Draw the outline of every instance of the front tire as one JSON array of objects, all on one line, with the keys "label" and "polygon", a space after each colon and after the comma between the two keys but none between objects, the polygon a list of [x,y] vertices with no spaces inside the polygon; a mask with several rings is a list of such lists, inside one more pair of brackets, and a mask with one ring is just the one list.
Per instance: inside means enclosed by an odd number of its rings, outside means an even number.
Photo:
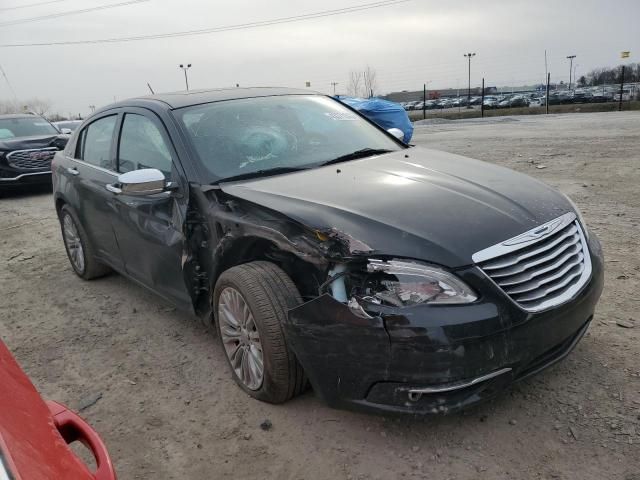
[{"label": "front tire", "polygon": [[59,215],[63,239],[68,258],[75,273],[80,277],[87,280],[103,276],[109,272],[109,268],[95,259],[94,251],[92,246],[89,241],[84,229],[71,208],[64,204],[60,210]]},{"label": "front tire", "polygon": [[301,304],[302,300],[296,287],[286,273],[272,262],[257,261],[234,267],[224,272],[217,281],[214,291],[213,308],[219,338],[235,380],[244,391],[256,399],[271,403],[282,403],[301,393],[306,385],[304,373],[295,356],[287,345],[282,326],[287,317],[288,310]]}]

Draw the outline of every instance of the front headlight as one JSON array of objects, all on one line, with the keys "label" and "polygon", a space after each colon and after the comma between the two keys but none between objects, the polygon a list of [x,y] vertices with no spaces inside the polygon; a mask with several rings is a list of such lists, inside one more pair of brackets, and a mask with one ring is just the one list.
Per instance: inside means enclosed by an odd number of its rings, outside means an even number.
[{"label": "front headlight", "polygon": [[369,259],[366,274],[352,291],[358,298],[366,302],[401,307],[412,306],[422,304],[462,304],[474,302],[478,298],[471,288],[454,275],[434,266],[408,261],[394,260],[386,261],[375,259]]}]

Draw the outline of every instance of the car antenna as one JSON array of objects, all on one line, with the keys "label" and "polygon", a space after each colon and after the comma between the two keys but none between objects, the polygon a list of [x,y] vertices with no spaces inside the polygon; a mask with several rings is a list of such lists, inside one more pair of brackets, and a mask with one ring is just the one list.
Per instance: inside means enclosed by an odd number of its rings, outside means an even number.
[{"label": "car antenna", "polygon": [[155,94],[149,82],[147,82],[147,85],[149,89],[150,90],[152,95]]}]

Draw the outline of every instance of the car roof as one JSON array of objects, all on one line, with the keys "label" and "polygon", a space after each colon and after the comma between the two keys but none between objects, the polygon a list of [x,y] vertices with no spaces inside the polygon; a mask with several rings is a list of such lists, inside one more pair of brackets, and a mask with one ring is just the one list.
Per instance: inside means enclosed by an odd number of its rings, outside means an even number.
[{"label": "car roof", "polygon": [[255,87],[251,88],[228,88],[201,90],[194,90],[157,94],[134,98],[117,103],[120,105],[125,105],[135,101],[155,101],[164,103],[173,109],[195,105],[219,101],[282,95],[316,95],[319,93],[311,90],[277,87]]}]

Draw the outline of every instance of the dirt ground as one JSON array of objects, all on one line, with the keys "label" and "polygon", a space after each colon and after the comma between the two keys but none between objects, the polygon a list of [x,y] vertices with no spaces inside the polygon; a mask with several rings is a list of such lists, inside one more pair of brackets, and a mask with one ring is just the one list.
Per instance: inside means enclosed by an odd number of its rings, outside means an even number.
[{"label": "dirt ground", "polygon": [[[49,191],[29,191],[0,198],[0,334],[44,396],[65,402],[76,409],[101,433],[111,451],[120,479],[395,479],[399,478],[515,480],[519,479],[640,480],[640,127],[640,111],[436,122],[416,127],[415,143],[495,162],[535,176],[571,195],[602,242],[607,260],[605,290],[588,335],[564,362],[513,388],[493,402],[457,416],[399,419],[333,410],[320,403],[310,392],[280,407],[251,400],[232,381],[218,342],[194,319],[175,310],[136,285],[117,275],[87,283],[74,276],[66,258]],[[268,418],[274,427],[264,432],[259,425]]]}]

